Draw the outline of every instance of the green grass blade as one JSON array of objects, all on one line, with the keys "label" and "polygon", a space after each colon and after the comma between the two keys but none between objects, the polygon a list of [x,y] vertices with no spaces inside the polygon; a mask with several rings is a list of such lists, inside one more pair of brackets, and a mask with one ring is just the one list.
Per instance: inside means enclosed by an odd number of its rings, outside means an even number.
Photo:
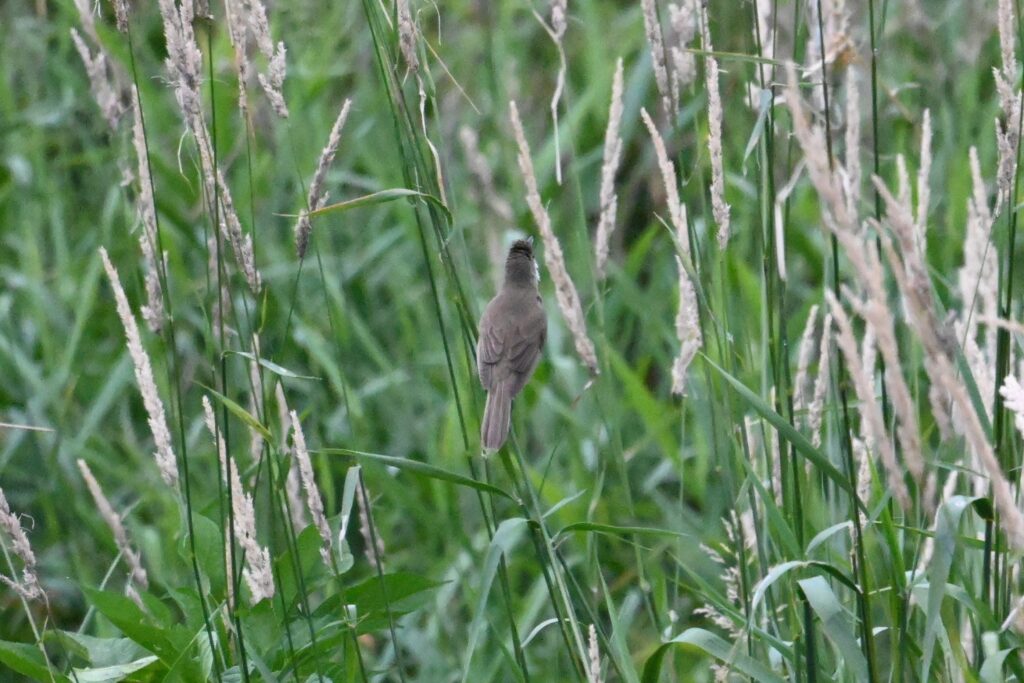
[{"label": "green grass blade", "polygon": [[834,483],[848,493],[862,511],[867,512],[847,478],[817,449],[784,418],[776,412],[763,400],[736,378],[709,359],[705,357],[706,362],[724,378],[748,404],[775,428],[781,437],[791,444],[803,456],[817,467]]},{"label": "green grass blade", "polygon": [[405,198],[425,201],[441,211],[449,222],[453,220],[450,211],[440,199],[433,195],[426,193],[404,188],[390,188],[349,200],[328,205],[308,213],[308,217],[317,217],[333,213],[338,213],[360,207],[379,204]]},{"label": "green grass blade", "polygon": [[311,451],[331,455],[340,455],[353,457],[378,463],[441,481],[447,482],[503,497],[515,501],[515,496],[496,486],[483,482],[425,463],[408,459],[341,448],[327,448]]}]

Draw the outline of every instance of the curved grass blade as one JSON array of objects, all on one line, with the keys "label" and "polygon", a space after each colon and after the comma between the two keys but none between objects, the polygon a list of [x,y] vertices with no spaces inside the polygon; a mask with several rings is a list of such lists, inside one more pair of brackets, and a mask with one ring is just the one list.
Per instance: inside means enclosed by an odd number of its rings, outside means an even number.
[{"label": "curved grass blade", "polygon": [[578,522],[567,525],[554,534],[553,539],[556,539],[563,534],[577,532],[590,532],[617,535],[643,534],[670,537],[682,537],[693,538],[692,534],[657,528],[633,526],[620,526],[586,522]]},{"label": "curved grass blade", "polygon": [[936,512],[934,549],[929,574],[929,582],[923,651],[921,662],[921,680],[927,680],[933,657],[935,643],[941,622],[940,613],[942,602],[946,592],[948,578],[957,544],[957,532],[963,512],[969,508],[974,508],[983,519],[992,519],[992,504],[987,498],[979,497],[955,496],[938,508]]},{"label": "curved grass blade", "polygon": [[226,350],[224,355],[236,355],[244,358],[250,361],[256,361],[265,369],[278,376],[295,379],[320,380],[323,378],[313,376],[307,376],[298,374],[278,364],[261,357],[256,357],[253,353],[244,351]]},{"label": "curved grass blade", "polygon": [[199,384],[208,392],[225,406],[227,410],[244,422],[247,426],[260,434],[269,443],[274,443],[274,438],[268,428],[263,425],[259,420],[239,404],[213,389],[200,383]]},{"label": "curved grass blade", "polygon": [[503,556],[507,557],[511,550],[523,535],[527,526],[527,520],[523,518],[513,518],[502,521],[492,537],[485,560],[482,573],[479,598],[469,631],[469,639],[465,655],[463,678],[463,683],[469,680],[470,665],[473,653],[486,623],[485,613],[488,595]]},{"label": "curved grass blade", "polygon": [[825,579],[820,576],[814,576],[797,582],[820,621],[827,636],[835,644],[843,658],[849,671],[853,673],[856,680],[861,681],[869,680],[867,660],[861,650],[847,613]]},{"label": "curved grass blade", "polygon": [[449,209],[442,201],[433,195],[405,188],[391,188],[341,202],[335,203],[310,212],[306,214],[311,218],[364,206],[384,203],[403,198],[407,198],[423,200],[441,210],[445,215],[449,222],[453,220]]},{"label": "curved grass blade", "polygon": [[868,512],[858,497],[854,488],[847,479],[833,464],[784,418],[773,410],[767,403],[732,375],[705,356],[705,361],[721,375],[740,395],[753,408],[776,429],[780,436],[787,440],[798,452],[817,467],[838,486],[850,495],[858,508],[866,514]]},{"label": "curved grass blade", "polygon": [[1006,680],[1003,674],[1003,669],[1004,663],[1008,656],[1018,648],[1008,648],[996,652],[988,656],[985,660],[979,672],[979,676],[982,683],[1001,683]]},{"label": "curved grass blade", "polygon": [[683,48],[686,52],[705,57],[712,57],[721,61],[731,61],[778,66],[785,66],[785,62],[757,55],[733,52],[719,51],[708,51],[695,48]]},{"label": "curved grass blade", "polygon": [[438,480],[447,482],[475,489],[479,491],[499,495],[513,501],[518,501],[513,495],[494,485],[483,482],[425,463],[408,459],[341,448],[325,448],[313,451],[329,455],[343,455],[371,461]]},{"label": "curved grass blade", "polygon": [[720,660],[732,669],[761,683],[784,683],[784,679],[773,672],[764,665],[745,654],[734,652],[734,647],[720,637],[706,630],[698,628],[691,628],[657,648],[645,664],[641,681],[645,683],[657,683],[663,662],[670,649],[676,646],[693,646]]},{"label": "curved grass blade", "polygon": [[808,543],[805,553],[805,555],[810,556],[814,549],[841,531],[845,531],[852,532],[853,525],[851,521],[847,520],[833,525],[821,531]]},{"label": "curved grass blade", "polygon": [[860,593],[859,587],[848,577],[835,567],[828,563],[817,561],[794,560],[781,563],[771,568],[762,580],[755,587],[751,604],[751,612],[755,611],[769,588],[786,574],[795,569],[807,567],[819,569],[833,577],[855,592]]}]

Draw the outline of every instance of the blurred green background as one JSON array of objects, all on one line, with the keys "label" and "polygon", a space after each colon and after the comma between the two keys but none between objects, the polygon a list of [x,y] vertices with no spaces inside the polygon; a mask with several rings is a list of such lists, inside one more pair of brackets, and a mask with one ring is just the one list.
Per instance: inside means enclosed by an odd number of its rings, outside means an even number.
[{"label": "blurred green background", "polygon": [[[332,203],[406,185],[412,168],[375,49],[397,52],[374,41],[364,3],[296,1],[271,6],[271,36],[287,45],[289,119],[277,119],[257,87],[249,89],[253,124],[248,134],[238,114],[236,78],[221,7],[196,30],[214,76],[202,85],[206,116],[266,287],[254,298],[228,262],[232,310],[225,340],[211,323],[216,279],[208,259],[209,218],[203,209],[196,154],[166,81],[163,32],[155,2],[131,7],[132,52],[103,2],[97,28],[117,70],[130,82],[132,53],[147,127],[180,364],[173,379],[180,387],[195,509],[217,519],[216,453],[201,420],[200,398],[211,386],[247,406],[248,362],[238,354],[258,331],[263,356],[296,376],[280,377],[290,404],[302,417],[309,448],[344,448],[415,460],[513,488],[502,459],[480,461],[476,438],[484,397],[473,371],[470,327],[495,289],[487,243],[534,231],[508,121],[508,101],[518,102],[541,188],[587,316],[603,372],[593,382],[576,356],[545,272],[541,285],[549,312],[549,340],[537,373],[513,407],[515,440],[549,532],[579,523],[658,529],[655,534],[566,531],[552,543],[580,603],[587,601],[638,671],[664,637],[710,621],[694,611],[722,588],[723,569],[697,543],[727,544],[723,520],[746,504],[748,489],[735,479],[738,436],[752,415],[701,357],[691,366],[688,397],[669,397],[678,278],[662,186],[640,108],[656,113],[658,103],[639,2],[570,2],[560,140],[565,178],[556,184],[550,102],[558,72],[559,52],[533,12],[547,18],[547,4],[523,2],[412,3],[424,66],[426,132],[437,151],[451,223],[436,242],[422,204],[398,200],[316,218],[312,251],[302,265],[295,255],[292,228],[321,149],[344,98],[354,101],[327,184]],[[144,298],[134,186],[122,181],[134,165],[129,113],[113,131],[100,114],[68,30],[81,22],[72,2],[0,3],[0,421],[45,429],[0,428],[0,485],[28,528],[50,604],[30,608],[47,627],[110,636],[113,627],[92,612],[81,588],[122,582],[116,548],[74,465],[87,459],[128,526],[156,586],[187,586],[192,578],[180,547],[180,513],[153,466],[148,427],[97,248],[107,247],[136,309]],[[727,199],[732,207],[733,239],[722,255],[711,248],[706,98],[701,55],[697,82],[682,92],[680,118],[664,130],[699,244],[706,311],[719,333],[708,352],[767,400],[772,382],[769,357],[781,337],[792,360],[811,304],[820,302],[830,263],[815,196],[804,181],[787,208],[785,291],[769,294],[757,109],[747,105],[747,85],[757,81],[751,2],[710,2],[711,31],[720,56]],[[363,469],[387,568],[437,582],[400,621],[398,637],[410,681],[457,680],[464,669],[470,624],[484,620],[469,680],[512,680],[506,608],[524,637],[552,616],[540,555],[522,533],[508,552],[508,609],[496,585],[479,611],[489,538],[476,495],[470,490],[365,461]],[[915,173],[921,115],[930,108],[935,131],[929,259],[940,297],[959,264],[969,177],[967,147],[977,145],[983,169],[995,169],[993,121],[998,111],[990,69],[998,58],[994,2],[879,3],[877,7],[879,173],[893,179],[896,153],[907,153]],[[615,59],[625,60],[624,152],[616,184],[619,207],[607,282],[594,278],[592,235],[598,217],[601,161]],[[861,6],[849,8],[850,57],[829,66],[836,84],[852,66],[861,72],[865,168],[871,167],[867,17]],[[534,680],[569,680],[573,668],[556,626],[548,625],[525,647]],[[781,2],[777,58],[803,60],[809,35],[807,3]],[[495,211],[459,142],[462,129],[473,131],[511,216]],[[330,517],[338,514],[349,456],[313,455]],[[0,640],[35,642],[26,612],[13,593],[0,590]],[[177,415],[170,402],[167,339],[144,333],[176,434]],[[788,181],[799,153],[780,124],[771,165],[777,187]],[[231,418],[228,445],[247,476],[257,469],[243,421]],[[675,680],[710,680],[709,660],[694,649],[677,654]],[[258,523],[275,556],[284,548],[265,489],[256,490]],[[393,74],[416,125],[420,117],[416,77],[396,60]],[[356,559],[346,578],[352,585],[375,575],[353,523],[348,536]],[[392,665],[386,630],[364,646],[383,671]],[[499,498],[492,503],[495,522],[522,515],[519,505]],[[440,256],[443,243],[465,292],[466,309]],[[768,308],[776,306],[780,328],[768,328]],[[282,428],[269,408],[268,424],[278,438]],[[470,442],[463,441],[456,388]]]}]

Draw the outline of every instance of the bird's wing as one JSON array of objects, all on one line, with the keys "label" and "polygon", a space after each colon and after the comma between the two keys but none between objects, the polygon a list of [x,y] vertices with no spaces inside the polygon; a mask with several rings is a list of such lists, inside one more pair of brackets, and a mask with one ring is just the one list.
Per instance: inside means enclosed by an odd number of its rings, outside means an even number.
[{"label": "bird's wing", "polygon": [[509,392],[511,396],[517,395],[536,369],[546,337],[546,329],[547,323],[544,309],[538,305],[527,318],[517,325],[508,343],[508,376],[511,381]]},{"label": "bird's wing", "polygon": [[519,393],[536,368],[546,336],[546,318],[543,307],[539,304],[528,313],[518,317],[515,322],[494,319],[491,305],[485,311],[480,323],[477,356],[478,372],[484,389],[490,391],[500,383],[507,382],[508,395],[512,397]]},{"label": "bird's wing", "polygon": [[480,322],[477,355],[478,372],[482,385],[488,392],[493,388],[495,381],[495,370],[505,354],[505,343],[503,330],[495,327],[491,314],[491,309],[489,305]]}]

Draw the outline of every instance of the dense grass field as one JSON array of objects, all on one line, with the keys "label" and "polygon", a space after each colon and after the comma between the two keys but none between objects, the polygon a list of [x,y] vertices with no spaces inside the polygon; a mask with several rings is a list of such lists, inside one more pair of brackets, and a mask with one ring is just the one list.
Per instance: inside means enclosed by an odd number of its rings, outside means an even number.
[{"label": "dense grass field", "polygon": [[[1021,15],[1016,1],[802,0],[587,2],[360,0],[336,2],[37,0],[0,6],[0,681],[833,681],[1024,681],[1021,327],[1020,243]],[[511,439],[495,454],[479,448],[484,396],[475,367],[477,320],[498,286],[510,243],[534,235],[549,328],[538,371],[513,404]]]}]

